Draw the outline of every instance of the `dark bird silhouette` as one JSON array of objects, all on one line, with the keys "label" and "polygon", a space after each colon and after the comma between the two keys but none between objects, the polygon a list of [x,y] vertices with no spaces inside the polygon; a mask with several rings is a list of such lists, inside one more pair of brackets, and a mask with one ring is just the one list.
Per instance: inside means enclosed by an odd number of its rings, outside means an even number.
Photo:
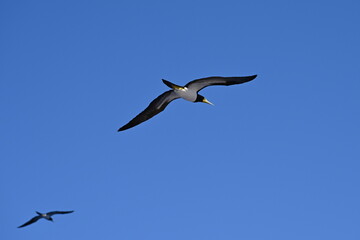
[{"label": "dark bird silhouette", "polygon": [[165,84],[172,89],[163,93],[151,102],[148,107],[129,122],[125,125],[118,129],[118,131],[122,131],[133,127],[151,118],[165,109],[168,104],[175,99],[182,98],[189,101],[194,102],[201,102],[214,105],[198,93],[200,90],[208,86],[217,85],[222,85],[226,86],[230,85],[239,84],[251,81],[257,77],[257,75],[251,75],[253,76],[235,77],[210,77],[198,79],[192,81],[188,83],[183,87],[172,83],[166,80],[162,79]]},{"label": "dark bird silhouette", "polygon": [[51,211],[53,212],[43,213],[36,212],[38,215],[34,217],[27,222],[17,228],[21,228],[36,222],[37,221],[42,218],[47,219],[45,220],[53,221],[52,216],[56,214],[66,214],[74,212],[75,211]]}]

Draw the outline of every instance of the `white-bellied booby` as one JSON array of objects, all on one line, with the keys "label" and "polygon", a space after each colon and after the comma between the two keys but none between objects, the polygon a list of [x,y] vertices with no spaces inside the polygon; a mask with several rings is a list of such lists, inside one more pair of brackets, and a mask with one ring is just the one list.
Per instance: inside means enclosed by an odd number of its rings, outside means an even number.
[{"label": "white-bellied booby", "polygon": [[47,219],[45,220],[53,221],[52,217],[50,216],[57,214],[66,214],[74,212],[75,211],[51,211],[53,212],[43,213],[35,212],[39,215],[34,217],[27,222],[17,228],[21,228],[36,222],[37,221],[42,218]]},{"label": "white-bellied booby", "polygon": [[215,85],[225,85],[225,86],[244,83],[255,79],[258,75],[251,75],[253,76],[235,77],[210,77],[198,79],[192,81],[188,83],[183,87],[172,83],[166,80],[162,79],[165,84],[173,89],[165,92],[152,101],[146,109],[121,128],[118,129],[118,131],[122,131],[133,127],[149,119],[164,110],[169,103],[174,100],[178,98],[182,98],[189,101],[194,102],[200,102],[207,103],[213,105],[207,99],[199,94],[198,93],[200,90],[208,86]]}]

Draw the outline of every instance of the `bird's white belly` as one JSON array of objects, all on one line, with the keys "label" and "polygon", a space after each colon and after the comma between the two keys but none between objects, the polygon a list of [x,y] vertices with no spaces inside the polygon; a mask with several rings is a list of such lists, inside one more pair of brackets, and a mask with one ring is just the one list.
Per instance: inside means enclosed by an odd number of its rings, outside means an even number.
[{"label": "bird's white belly", "polygon": [[186,88],[180,89],[178,89],[174,90],[178,96],[186,100],[193,102],[195,101],[197,97],[197,93],[196,92],[185,87]]}]

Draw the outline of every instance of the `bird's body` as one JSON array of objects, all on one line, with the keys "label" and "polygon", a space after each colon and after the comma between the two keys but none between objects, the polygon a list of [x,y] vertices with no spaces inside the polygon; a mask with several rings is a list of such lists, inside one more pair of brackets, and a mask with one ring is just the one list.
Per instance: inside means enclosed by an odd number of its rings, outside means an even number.
[{"label": "bird's body", "polygon": [[255,79],[257,75],[252,76],[238,77],[211,77],[199,79],[194,80],[188,83],[184,86],[180,86],[163,79],[163,81],[166,85],[172,89],[165,92],[152,101],[149,105],[144,111],[139,114],[128,123],[119,129],[118,131],[122,131],[133,127],[151,118],[165,109],[168,104],[175,99],[182,98],[188,101],[193,102],[200,102],[207,103],[213,105],[207,99],[199,94],[198,93],[200,90],[208,86],[215,85],[225,85],[225,86],[244,83]]},{"label": "bird's body", "polygon": [[17,228],[21,228],[36,222],[37,221],[42,218],[47,219],[45,220],[53,221],[52,216],[56,214],[66,214],[74,212],[75,211],[51,211],[53,212],[44,213],[36,212],[38,215],[34,217],[27,222]]},{"label": "bird's body", "polygon": [[182,98],[186,100],[191,102],[195,102],[195,101],[197,97],[197,93],[193,90],[186,87],[184,87],[180,89],[174,89],[173,91],[177,94],[179,98]]},{"label": "bird's body", "polygon": [[39,213],[37,212],[39,215],[40,216],[43,218],[47,219],[47,220],[51,221],[52,218],[48,215],[45,213],[41,214],[43,213]]}]

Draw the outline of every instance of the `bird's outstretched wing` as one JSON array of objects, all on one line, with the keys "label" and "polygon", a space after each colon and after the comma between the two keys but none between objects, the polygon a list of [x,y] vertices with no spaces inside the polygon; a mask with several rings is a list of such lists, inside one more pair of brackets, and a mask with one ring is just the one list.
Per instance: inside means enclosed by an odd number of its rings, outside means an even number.
[{"label": "bird's outstretched wing", "polygon": [[192,81],[186,84],[185,87],[186,87],[193,90],[197,92],[204,88],[208,86],[215,85],[224,85],[226,86],[231,85],[244,83],[252,80],[256,78],[258,76],[256,75],[251,75],[253,76],[235,77],[210,77],[198,79]]},{"label": "bird's outstretched wing", "polygon": [[37,221],[41,218],[43,217],[40,216],[36,216],[34,217],[27,222],[17,228],[21,228],[36,222]]},{"label": "bird's outstretched wing", "polygon": [[165,109],[168,104],[172,101],[180,97],[172,90],[170,90],[165,92],[152,101],[146,109],[139,114],[124,126],[118,129],[118,131],[122,131],[133,127],[151,118]]},{"label": "bird's outstretched wing", "polygon": [[66,214],[74,212],[75,211],[51,211],[53,212],[48,212],[47,215],[51,217],[52,215],[59,214]]}]

